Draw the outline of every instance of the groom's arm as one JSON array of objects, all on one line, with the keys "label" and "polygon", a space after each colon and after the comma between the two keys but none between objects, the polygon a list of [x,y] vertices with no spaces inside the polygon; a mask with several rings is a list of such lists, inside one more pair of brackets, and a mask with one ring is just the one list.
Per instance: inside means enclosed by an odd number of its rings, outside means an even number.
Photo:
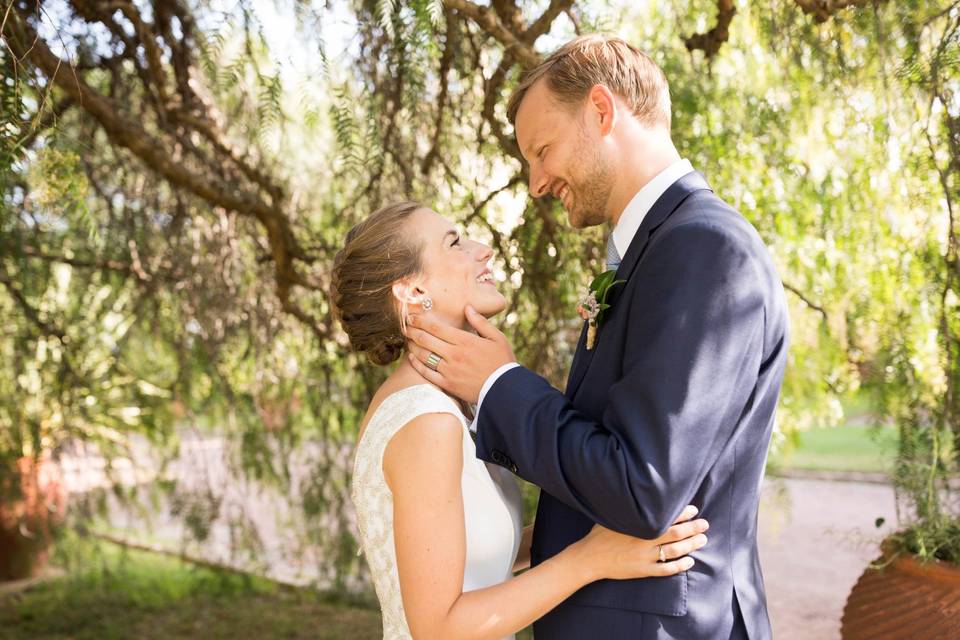
[{"label": "groom's arm", "polygon": [[672,228],[649,252],[630,286],[642,287],[643,295],[632,296],[622,378],[608,390],[609,403],[600,423],[575,410],[565,395],[537,375],[521,367],[505,372],[491,387],[480,410],[477,449],[479,457],[503,464],[601,525],[639,537],[654,538],[662,534],[689,503],[729,439],[753,391],[761,363],[764,316],[764,285],[747,242],[734,232],[698,223]]}]

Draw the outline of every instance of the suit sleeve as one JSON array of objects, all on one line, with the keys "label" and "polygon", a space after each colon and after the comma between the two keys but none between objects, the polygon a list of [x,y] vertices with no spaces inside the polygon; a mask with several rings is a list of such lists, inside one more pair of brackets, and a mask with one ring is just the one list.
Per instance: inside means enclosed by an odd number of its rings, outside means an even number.
[{"label": "suit sleeve", "polygon": [[764,318],[764,291],[749,241],[734,231],[703,223],[687,223],[669,230],[648,252],[626,286],[636,287],[630,302],[622,377],[609,389],[607,406],[599,423],[576,411],[566,396],[533,372],[521,367],[508,371],[492,386],[479,415],[478,456],[502,464],[599,524],[621,532],[651,540],[663,534],[692,499],[734,431],[739,418],[751,401],[761,362]]}]

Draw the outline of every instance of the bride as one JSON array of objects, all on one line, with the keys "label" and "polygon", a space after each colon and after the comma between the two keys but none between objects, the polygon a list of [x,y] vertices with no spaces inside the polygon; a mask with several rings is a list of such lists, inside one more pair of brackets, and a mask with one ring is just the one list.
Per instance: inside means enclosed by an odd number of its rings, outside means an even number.
[{"label": "bride", "polygon": [[[362,549],[369,564],[382,611],[384,638],[478,639],[506,637],[527,626],[588,583],[602,579],[625,579],[672,575],[689,569],[694,563],[687,555],[706,544],[706,520],[692,520],[697,511],[691,505],[660,540],[640,540],[596,526],[587,536],[541,564],[512,578],[529,565],[531,530],[521,531],[521,502],[516,481],[505,469],[477,460],[468,420],[469,409],[420,377],[405,357],[374,395],[360,427],[351,492],[357,511]],[[388,366],[405,351],[404,322],[408,310],[432,314],[447,324],[467,328],[463,307],[469,304],[488,317],[503,311],[506,300],[496,289],[488,264],[494,252],[487,246],[461,237],[450,221],[418,203],[404,202],[383,208],[352,228],[334,262],[332,297],[335,312],[356,351],[363,352],[374,364]]]}]

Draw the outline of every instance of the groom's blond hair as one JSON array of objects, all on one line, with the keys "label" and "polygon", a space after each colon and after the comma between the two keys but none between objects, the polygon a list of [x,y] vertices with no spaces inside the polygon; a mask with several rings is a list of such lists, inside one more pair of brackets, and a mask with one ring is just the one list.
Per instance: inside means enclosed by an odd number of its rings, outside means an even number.
[{"label": "groom's blond hair", "polygon": [[573,107],[580,106],[594,85],[603,84],[628,104],[637,118],[647,126],[664,126],[670,129],[671,121],[669,88],[666,76],[660,68],[648,55],[620,38],[593,34],[576,38],[556,50],[539,65],[524,74],[509,100],[507,113],[510,123],[514,125],[521,102],[530,88],[542,78],[559,103]]}]

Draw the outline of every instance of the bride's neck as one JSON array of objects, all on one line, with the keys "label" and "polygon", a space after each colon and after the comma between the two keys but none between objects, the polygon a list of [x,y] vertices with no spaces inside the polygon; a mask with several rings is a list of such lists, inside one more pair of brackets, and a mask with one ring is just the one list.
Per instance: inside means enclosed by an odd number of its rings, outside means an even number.
[{"label": "bride's neck", "polygon": [[404,351],[400,363],[390,376],[396,383],[406,386],[416,384],[429,383],[429,381],[416,370],[410,362],[408,358],[409,351]]},{"label": "bride's neck", "polygon": [[[397,385],[402,386],[411,386],[415,384],[429,383],[431,382],[419,373],[408,360],[408,356],[409,352],[405,350],[402,356],[399,364],[390,375],[388,379]],[[456,326],[453,322],[448,322],[444,319],[437,319],[442,323],[454,326],[464,331],[471,333],[476,334],[476,330],[469,323],[464,316],[460,325]]]}]

